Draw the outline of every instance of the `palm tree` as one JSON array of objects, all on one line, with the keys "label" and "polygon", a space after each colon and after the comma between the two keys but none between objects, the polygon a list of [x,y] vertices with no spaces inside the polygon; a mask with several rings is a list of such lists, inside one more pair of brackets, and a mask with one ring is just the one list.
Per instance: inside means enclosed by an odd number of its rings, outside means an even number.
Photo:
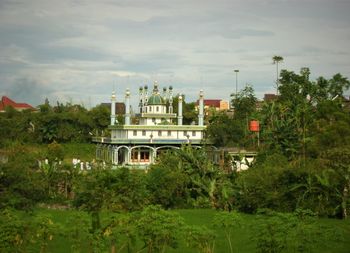
[{"label": "palm tree", "polygon": [[278,95],[278,87],[279,81],[278,79],[279,75],[278,64],[281,62],[283,62],[283,58],[284,57],[280,56],[275,55],[274,57],[273,55],[272,61],[273,59],[273,64],[276,64],[276,92],[277,90],[276,94]]}]

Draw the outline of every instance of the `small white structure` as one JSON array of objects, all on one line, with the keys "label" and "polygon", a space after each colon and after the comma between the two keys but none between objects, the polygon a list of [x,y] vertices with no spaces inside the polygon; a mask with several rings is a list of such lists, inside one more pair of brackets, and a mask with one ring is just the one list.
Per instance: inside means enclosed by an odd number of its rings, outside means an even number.
[{"label": "small white structure", "polygon": [[[115,122],[116,117],[115,112],[115,107],[116,97],[114,92],[112,93],[111,104],[111,125],[108,127],[111,133],[110,137],[94,137],[93,142],[97,143],[96,158],[117,165],[148,165],[154,162],[158,154],[163,150],[174,148],[178,148],[185,143],[190,143],[195,146],[203,144],[204,132],[206,128],[204,125],[203,90],[199,94],[199,106],[198,125],[183,125],[182,106],[183,100],[180,94],[178,101],[178,110],[177,114],[173,112],[173,89],[170,85],[168,91],[165,87],[161,96],[158,84],[156,81],[149,97],[147,86],[139,88],[139,123],[134,125],[131,123],[130,106],[130,93],[128,89],[125,94],[125,125],[116,125]],[[175,123],[177,118],[177,124]]]}]

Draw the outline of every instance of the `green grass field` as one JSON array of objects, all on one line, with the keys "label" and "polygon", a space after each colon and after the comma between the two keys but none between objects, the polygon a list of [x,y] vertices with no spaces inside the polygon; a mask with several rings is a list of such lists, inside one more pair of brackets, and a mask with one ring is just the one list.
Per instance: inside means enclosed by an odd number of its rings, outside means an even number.
[{"label": "green grass field", "polygon": [[[221,253],[230,252],[229,247],[225,238],[223,230],[215,229],[212,225],[212,221],[216,211],[207,209],[189,209],[187,210],[183,210],[169,211],[172,212],[176,212],[182,216],[188,225],[203,225],[214,231],[216,235],[215,248],[214,253]],[[315,249],[311,252],[330,253],[350,253],[350,220],[320,219],[317,221],[324,225],[340,228],[343,232],[343,239],[339,241],[333,241],[325,242],[321,245],[315,245]],[[256,252],[256,247],[253,237],[252,228],[256,221],[256,216],[252,215],[242,214],[243,220],[243,226],[235,231],[233,238],[233,246],[234,252]],[[38,209],[37,211],[43,213],[51,215],[54,221],[62,224],[66,224],[67,219],[74,213],[79,211],[69,210]],[[64,237],[57,237],[50,243],[49,252],[57,253],[70,252],[69,245]],[[199,252],[190,248],[188,248],[182,241],[177,249],[169,249],[165,252],[180,252],[182,253]],[[103,213],[102,221],[108,214],[107,213]]]}]

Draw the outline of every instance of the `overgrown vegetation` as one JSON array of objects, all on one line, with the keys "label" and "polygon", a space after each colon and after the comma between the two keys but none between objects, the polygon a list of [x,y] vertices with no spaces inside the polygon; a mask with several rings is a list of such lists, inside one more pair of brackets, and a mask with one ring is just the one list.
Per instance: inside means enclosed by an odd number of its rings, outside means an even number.
[{"label": "overgrown vegetation", "polygon": [[[252,234],[250,251],[265,252],[320,252],[324,242],[335,242],[344,235],[343,231],[331,229],[320,221],[319,217],[348,218],[350,202],[350,108],[342,96],[350,85],[347,79],[338,74],[327,80],[321,77],[314,81],[309,80],[309,69],[303,68],[299,74],[282,69],[278,82],[279,96],[274,100],[264,102],[257,111],[254,90],[248,85],[232,99],[235,115],[211,112],[207,135],[216,146],[255,149],[258,153],[256,160],[247,171],[237,172],[231,157],[225,157],[224,168],[212,161],[213,150],[208,147],[194,149],[189,145],[162,154],[157,162],[147,170],[113,169],[96,164],[92,170],[81,170],[79,165],[74,167],[71,162],[72,157],[92,161],[94,153],[92,145],[86,144],[91,134],[104,131],[109,122],[109,113],[106,107],[96,107],[89,111],[80,106],[59,104],[53,107],[46,103],[41,106],[39,113],[17,112],[8,107],[0,117],[1,132],[0,137],[1,157],[0,168],[1,252],[48,252],[53,241],[66,235],[72,252],[173,252],[185,248],[200,252],[221,252],[216,245],[217,240],[225,248],[222,252],[243,252],[236,238],[240,238],[240,232],[248,230]],[[187,223],[178,215],[166,209],[209,208],[221,211],[204,225]],[[70,217],[70,227],[63,222],[54,223],[54,218],[37,212],[37,206],[71,209],[78,209],[80,214]],[[249,131],[247,124],[251,119],[260,120],[260,147],[256,141],[256,134]],[[255,214],[252,226],[245,224],[242,213]],[[188,122],[194,117],[190,112]],[[344,221],[344,226],[349,226],[348,221]]]}]

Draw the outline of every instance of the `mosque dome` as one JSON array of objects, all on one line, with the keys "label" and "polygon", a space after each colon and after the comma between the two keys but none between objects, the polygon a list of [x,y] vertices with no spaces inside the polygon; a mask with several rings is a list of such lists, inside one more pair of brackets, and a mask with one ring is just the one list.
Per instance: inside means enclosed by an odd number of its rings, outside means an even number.
[{"label": "mosque dome", "polygon": [[166,104],[164,98],[160,95],[158,87],[158,84],[155,80],[154,85],[154,86],[152,94],[148,99],[148,105],[164,105]]},{"label": "mosque dome", "polygon": [[165,101],[164,100],[161,96],[160,94],[152,94],[148,99],[148,105],[165,105]]}]

